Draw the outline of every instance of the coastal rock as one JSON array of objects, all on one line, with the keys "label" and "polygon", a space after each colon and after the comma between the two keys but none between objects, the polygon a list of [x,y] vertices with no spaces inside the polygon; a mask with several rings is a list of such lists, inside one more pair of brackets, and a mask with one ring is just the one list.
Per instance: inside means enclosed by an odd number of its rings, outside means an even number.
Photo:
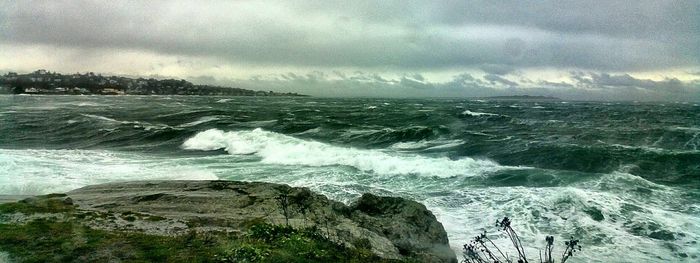
[{"label": "coastal rock", "polygon": [[[389,259],[414,259],[424,262],[456,262],[455,254],[449,247],[448,239],[443,227],[433,214],[420,203],[396,197],[380,197],[367,193],[350,206],[329,199],[322,195],[314,193],[305,188],[298,188],[277,184],[258,182],[219,181],[136,181],[104,184],[84,187],[67,193],[68,198],[81,209],[131,215],[127,220],[120,220],[129,224],[94,224],[90,226],[113,229],[128,225],[128,230],[142,231],[154,234],[169,235],[183,234],[187,231],[222,231],[244,233],[253,223],[262,222],[277,224],[288,224],[294,227],[315,227],[330,239],[350,247],[360,247],[369,249],[378,256]],[[138,218],[158,217],[164,220],[138,220]],[[134,217],[131,213],[146,216]],[[162,226],[169,221],[172,226]]]},{"label": "coastal rock", "polygon": [[365,194],[351,206],[352,214],[351,219],[362,227],[378,233],[383,233],[399,251],[401,255],[419,259],[423,262],[449,262],[454,256],[454,252],[449,248],[447,235],[442,225],[425,206],[417,202],[397,197],[383,197],[370,194]]}]

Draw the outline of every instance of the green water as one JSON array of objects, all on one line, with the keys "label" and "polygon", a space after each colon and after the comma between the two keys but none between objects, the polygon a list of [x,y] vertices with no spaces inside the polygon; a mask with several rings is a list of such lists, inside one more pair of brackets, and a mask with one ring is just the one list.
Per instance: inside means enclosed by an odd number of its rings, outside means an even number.
[{"label": "green water", "polygon": [[[526,242],[539,246],[549,233],[559,240],[573,236],[582,240],[584,248],[574,262],[698,261],[700,232],[700,108],[697,104],[670,103],[523,101],[499,101],[456,99],[426,99],[420,100],[293,98],[144,96],[0,96],[0,194],[34,194],[66,191],[86,185],[112,181],[150,179],[226,179],[276,182],[308,187],[339,201],[350,202],[365,192],[408,197],[426,204],[444,225],[455,249],[483,230],[498,233],[493,225],[498,217],[509,216]],[[500,244],[507,244],[507,239],[495,237]],[[534,246],[529,252],[537,256]]]}]

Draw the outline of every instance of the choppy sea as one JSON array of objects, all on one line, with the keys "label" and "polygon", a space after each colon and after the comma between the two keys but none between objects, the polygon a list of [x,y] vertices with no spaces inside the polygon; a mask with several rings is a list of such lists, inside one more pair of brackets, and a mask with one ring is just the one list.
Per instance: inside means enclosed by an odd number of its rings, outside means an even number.
[{"label": "choppy sea", "polygon": [[700,148],[700,105],[689,103],[594,102],[445,99],[366,99],[160,96],[5,96],[0,96],[0,194],[41,194],[63,192],[90,184],[128,180],[218,179],[273,182],[306,187],[347,204],[366,192],[410,198],[424,203],[442,222],[456,251],[474,236],[486,230],[504,247],[510,242],[493,226],[496,220],[506,215],[512,219],[530,254],[537,255],[546,235],[554,235],[558,243],[571,236],[580,239],[584,248],[570,262],[700,262]]}]

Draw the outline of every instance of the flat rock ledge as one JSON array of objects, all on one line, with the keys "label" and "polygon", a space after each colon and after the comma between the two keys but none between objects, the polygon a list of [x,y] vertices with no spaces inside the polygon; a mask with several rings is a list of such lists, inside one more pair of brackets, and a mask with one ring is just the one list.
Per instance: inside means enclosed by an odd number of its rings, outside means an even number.
[{"label": "flat rock ledge", "polygon": [[371,247],[371,251],[382,258],[393,259],[413,259],[422,262],[457,262],[454,251],[450,248],[447,235],[442,225],[426,207],[418,202],[396,197],[382,197],[366,193],[354,203],[348,206],[306,189],[277,184],[258,182],[220,181],[133,181],[88,186],[66,193],[65,202],[73,202],[81,210],[113,215],[106,218],[85,218],[84,223],[97,229],[136,231],[159,235],[180,235],[192,230],[199,232],[220,231],[245,233],[250,226],[256,223],[288,224],[294,227],[315,227],[332,240],[350,247]]}]

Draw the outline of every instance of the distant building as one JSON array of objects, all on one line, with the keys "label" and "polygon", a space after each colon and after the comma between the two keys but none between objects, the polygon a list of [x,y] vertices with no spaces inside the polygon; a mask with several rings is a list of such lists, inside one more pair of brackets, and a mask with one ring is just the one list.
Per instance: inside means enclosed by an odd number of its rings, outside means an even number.
[{"label": "distant building", "polygon": [[123,95],[126,93],[123,90],[114,88],[106,88],[102,89],[102,94],[117,95]]}]

